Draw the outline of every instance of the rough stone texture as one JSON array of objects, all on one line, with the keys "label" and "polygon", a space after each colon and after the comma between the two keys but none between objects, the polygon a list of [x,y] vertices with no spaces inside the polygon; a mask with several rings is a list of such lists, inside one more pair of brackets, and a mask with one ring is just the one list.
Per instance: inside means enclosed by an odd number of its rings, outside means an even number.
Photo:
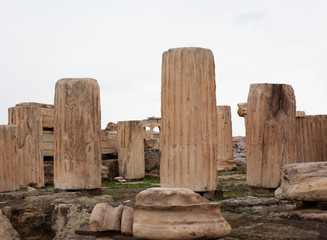
[{"label": "rough stone texture", "polygon": [[43,146],[42,136],[43,132],[42,119],[42,107],[30,105],[26,103],[27,104],[16,105],[15,110],[15,121],[17,128],[17,161],[19,166],[18,170],[19,180],[20,186],[34,185],[40,187],[44,186],[44,175],[43,156],[42,152]]},{"label": "rough stone texture", "polygon": [[146,138],[144,141],[144,146],[146,151],[149,150],[155,150],[159,151],[160,149],[160,138]]},{"label": "rough stone texture", "polygon": [[10,125],[0,125],[0,192],[10,191],[14,191],[19,189],[19,179],[18,168],[20,167],[17,163],[17,157],[16,134],[16,130],[17,130],[16,126]]},{"label": "rough stone texture", "polygon": [[54,172],[53,166],[53,162],[51,163],[44,163],[44,178],[45,184],[52,185],[53,183],[53,177],[54,175],[53,170]]},{"label": "rough stone texture", "polygon": [[283,168],[283,180],[281,186],[275,192],[275,196],[279,199],[299,200],[306,201],[327,201],[327,162],[309,162],[307,163],[300,163],[284,165]]},{"label": "rough stone texture", "polygon": [[90,220],[90,229],[93,231],[109,231],[107,230],[116,231],[120,231],[121,229],[121,222],[122,214],[124,207],[121,205],[115,208],[111,206],[106,203],[98,203],[94,208],[91,215]]},{"label": "rough stone texture", "polygon": [[218,160],[217,164],[218,166],[218,170],[231,170],[236,168],[235,160],[233,158],[233,150],[232,129],[231,114],[231,110],[230,106],[217,106],[217,123],[218,135],[217,133],[218,139]]},{"label": "rough stone texture", "polygon": [[145,151],[145,170],[148,172],[156,168],[159,169],[160,167],[160,152],[157,150],[151,150],[149,151]]},{"label": "rough stone texture", "polygon": [[118,122],[118,159],[119,173],[123,178],[128,179],[139,179],[144,178],[145,172],[144,147],[144,140],[145,132],[143,126],[142,121],[125,121],[121,122]]},{"label": "rough stone texture", "polygon": [[306,115],[305,111],[296,111],[296,117],[305,116],[306,116]]},{"label": "rough stone texture", "polygon": [[161,112],[162,120],[162,127],[160,135],[161,155],[160,178],[162,187],[179,187],[188,188],[194,191],[204,191],[215,190],[217,185],[217,160],[218,156],[217,147],[217,125],[215,71],[214,58],[211,50],[199,48],[176,48],[164,52],[162,58]]},{"label": "rough stone texture", "polygon": [[110,180],[113,180],[114,178],[119,176],[118,159],[110,159],[108,160],[102,160],[102,164],[108,168],[109,174],[108,176]]},{"label": "rough stone texture", "polygon": [[264,213],[277,212],[289,210],[292,210],[296,208],[296,203],[293,201],[279,200],[275,198],[267,198],[247,196],[247,197],[236,198],[234,199],[229,199],[223,200],[219,202],[221,207],[222,208],[229,211],[239,213],[250,210],[256,213]]},{"label": "rough stone texture", "polygon": [[133,224],[134,210],[132,207],[124,206],[123,213],[122,212],[121,227],[121,233],[125,235],[133,235]]},{"label": "rough stone texture", "polygon": [[327,115],[310,115],[304,116],[296,117],[296,163],[309,162],[316,162],[327,161]]},{"label": "rough stone texture", "polygon": [[133,236],[137,238],[152,239],[194,239],[206,237],[209,238],[216,238],[225,236],[229,234],[231,230],[230,226],[220,214],[220,210],[219,203],[212,203],[206,199],[188,189],[174,188],[152,188],[141,192],[136,197],[136,203],[134,209],[134,213]]},{"label": "rough stone texture", "polygon": [[296,125],[295,121],[296,103],[293,89],[290,85],[280,84],[251,84],[247,104],[247,123],[246,127],[247,155],[247,181],[249,186],[269,188],[275,188],[280,185],[281,177],[281,169],[284,164],[294,163],[295,159],[295,143]]},{"label": "rough stone texture", "polygon": [[101,187],[101,120],[100,97],[100,91],[97,81],[93,79],[62,79],[56,82],[55,95],[55,117],[54,124],[55,128],[54,165],[54,184],[56,189],[93,189]]},{"label": "rough stone texture", "polygon": [[103,164],[101,167],[101,177],[102,181],[110,180],[109,179],[109,171],[108,167],[104,166]]},{"label": "rough stone texture", "polygon": [[106,129],[101,131],[101,144],[102,154],[113,154],[117,155],[118,154],[117,137],[117,131],[111,131]]},{"label": "rough stone texture", "polygon": [[0,209],[0,234],[1,240],[20,240],[19,234],[17,232],[12,226],[10,222],[6,216],[2,214],[2,212]]}]

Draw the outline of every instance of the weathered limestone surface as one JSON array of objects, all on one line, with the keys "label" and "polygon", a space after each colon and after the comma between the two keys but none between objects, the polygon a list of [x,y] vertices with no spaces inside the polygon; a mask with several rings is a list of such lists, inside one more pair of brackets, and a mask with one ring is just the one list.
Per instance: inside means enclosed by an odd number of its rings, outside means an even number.
[{"label": "weathered limestone surface", "polygon": [[306,115],[305,111],[296,111],[296,117],[305,116],[306,116]]},{"label": "weathered limestone surface", "polygon": [[101,130],[101,148],[102,154],[118,154],[117,137],[117,131],[111,131],[104,129],[106,130]]},{"label": "weathered limestone surface", "polygon": [[17,158],[16,135],[16,126],[12,125],[0,125],[0,192],[10,191],[14,191],[19,189],[19,178],[17,162]]},{"label": "weathered limestone surface", "polygon": [[231,170],[236,168],[236,164],[234,159],[233,156],[233,150],[232,129],[231,114],[231,110],[230,106],[217,106],[217,114],[218,142],[218,160],[217,164],[218,166],[218,170]]},{"label": "weathered limestone surface", "polygon": [[93,189],[101,187],[101,120],[100,97],[100,91],[97,81],[93,79],[77,79],[62,79],[57,81],[55,89],[55,113],[54,124],[55,130],[54,163],[54,182],[55,188],[62,189]]},{"label": "weathered limestone surface", "polygon": [[218,156],[217,147],[217,127],[215,71],[214,58],[211,50],[199,48],[178,48],[171,49],[163,53],[162,62],[161,110],[162,122],[160,137],[161,156],[160,177],[162,187],[179,187],[188,188],[194,191],[202,191],[215,190],[217,183],[217,160]]},{"label": "weathered limestone surface", "polygon": [[120,231],[121,229],[121,224],[122,214],[124,207],[121,205],[115,208],[111,206],[106,203],[98,203],[94,208],[91,215],[89,224],[92,231],[109,231],[107,230],[116,231]]},{"label": "weathered limestone surface", "polygon": [[136,196],[136,203],[134,209],[134,213],[133,236],[137,238],[148,239],[187,239],[210,238],[217,238],[225,236],[229,234],[231,230],[230,226],[221,215],[219,203],[213,203],[188,189],[176,188],[152,188],[143,191]]},{"label": "weathered limestone surface", "polygon": [[29,104],[23,105],[16,105],[15,110],[15,121],[17,128],[17,154],[18,170],[19,180],[20,186],[34,185],[38,187],[44,186],[44,170],[42,148],[43,150],[42,135],[43,130],[42,123],[42,108],[38,106],[28,105]]},{"label": "weathered limestone surface", "polygon": [[17,232],[12,226],[10,222],[7,218],[2,212],[0,209],[0,234],[1,240],[20,240],[19,234]]},{"label": "weathered limestone surface", "polygon": [[121,228],[121,233],[125,235],[133,235],[133,222],[134,210],[132,207],[124,206],[123,213],[122,211]]},{"label": "weathered limestone surface", "polygon": [[296,125],[295,121],[296,103],[293,89],[290,85],[282,84],[251,84],[247,104],[247,123],[246,127],[247,155],[247,181],[248,185],[256,187],[275,188],[280,185],[282,165],[295,162],[295,143]]},{"label": "weathered limestone surface", "polygon": [[144,147],[144,138],[145,134],[143,126],[142,121],[125,121],[121,122],[118,122],[118,158],[119,172],[122,177],[126,179],[137,179],[144,178],[145,172]]},{"label": "weathered limestone surface", "polygon": [[327,161],[327,115],[310,115],[304,116],[296,117],[296,128],[297,132],[296,137],[296,163],[309,162],[316,162]]},{"label": "weathered limestone surface", "polygon": [[308,201],[327,201],[327,162],[309,162],[305,163],[288,164],[283,166],[283,180],[281,186],[275,192],[275,196],[279,199],[297,200]]}]

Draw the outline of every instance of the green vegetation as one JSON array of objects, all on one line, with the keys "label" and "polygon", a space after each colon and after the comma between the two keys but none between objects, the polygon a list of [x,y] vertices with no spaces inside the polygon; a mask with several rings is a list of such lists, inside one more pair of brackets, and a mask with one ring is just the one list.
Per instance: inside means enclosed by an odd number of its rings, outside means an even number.
[{"label": "green vegetation", "polygon": [[237,171],[238,171],[243,174],[246,174],[246,168],[241,166],[237,166],[236,172]]}]

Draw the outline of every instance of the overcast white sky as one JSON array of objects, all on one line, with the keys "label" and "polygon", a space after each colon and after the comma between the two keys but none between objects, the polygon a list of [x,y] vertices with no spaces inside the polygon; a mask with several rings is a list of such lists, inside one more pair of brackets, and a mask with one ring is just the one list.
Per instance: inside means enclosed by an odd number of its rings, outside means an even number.
[{"label": "overcast white sky", "polygon": [[216,67],[217,105],[230,105],[232,109],[233,135],[244,135],[244,119],[237,116],[237,103],[246,102],[250,83],[285,83],[293,86],[297,101],[297,110],[305,110],[307,114],[327,114],[327,0],[200,0],[196,1],[188,0],[142,0],[121,0],[117,1],[103,0],[0,0],[0,124],[7,124],[7,108],[21,102],[30,102],[53,103],[55,82],[59,79],[69,77],[89,77],[97,79],[101,89],[102,128],[110,121],[131,120],[144,119],[149,116],[160,116],[161,68],[162,53],[170,48],[191,46],[209,48],[214,54]]}]

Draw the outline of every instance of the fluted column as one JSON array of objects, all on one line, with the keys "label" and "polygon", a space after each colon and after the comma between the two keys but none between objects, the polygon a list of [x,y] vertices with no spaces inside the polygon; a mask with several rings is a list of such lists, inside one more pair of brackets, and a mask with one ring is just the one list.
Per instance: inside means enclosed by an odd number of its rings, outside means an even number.
[{"label": "fluted column", "polygon": [[281,171],[283,164],[295,163],[295,142],[296,126],[295,122],[296,106],[296,102],[293,89],[290,85],[282,84],[251,84],[247,104],[247,122],[246,126],[247,156],[247,183],[251,186],[269,188],[275,188],[279,186],[281,178]]},{"label": "fluted column", "polygon": [[17,163],[17,148],[16,141],[17,143],[16,133],[17,127],[12,125],[8,126],[9,125],[0,125],[0,192],[9,191],[14,191],[19,189],[19,179],[21,176],[18,171],[18,167],[21,167]]},{"label": "fluted column", "polygon": [[236,168],[236,163],[233,156],[233,149],[232,130],[231,111],[231,107],[229,106],[217,106],[217,121],[218,135],[217,133],[218,139],[218,160],[217,164],[218,166],[218,170],[231,170]]},{"label": "fluted column", "polygon": [[160,174],[162,187],[181,187],[188,188],[194,191],[200,191],[215,190],[217,183],[217,128],[215,72],[214,58],[211,50],[199,48],[178,48],[176,49],[171,49],[163,53],[162,62],[161,112],[162,120],[162,127],[160,135],[161,153],[161,159]]},{"label": "fluted column", "polygon": [[62,79],[57,81],[55,90],[54,123],[55,136],[54,155],[54,182],[55,188],[62,189],[95,189],[101,187],[101,121],[100,98],[100,91],[97,81],[93,79]]},{"label": "fluted column", "polygon": [[121,122],[118,122],[118,134],[117,138],[118,146],[118,156],[119,172],[122,177],[126,179],[137,179],[144,178],[145,172],[144,146],[144,140],[145,132],[142,121],[125,121]]}]

